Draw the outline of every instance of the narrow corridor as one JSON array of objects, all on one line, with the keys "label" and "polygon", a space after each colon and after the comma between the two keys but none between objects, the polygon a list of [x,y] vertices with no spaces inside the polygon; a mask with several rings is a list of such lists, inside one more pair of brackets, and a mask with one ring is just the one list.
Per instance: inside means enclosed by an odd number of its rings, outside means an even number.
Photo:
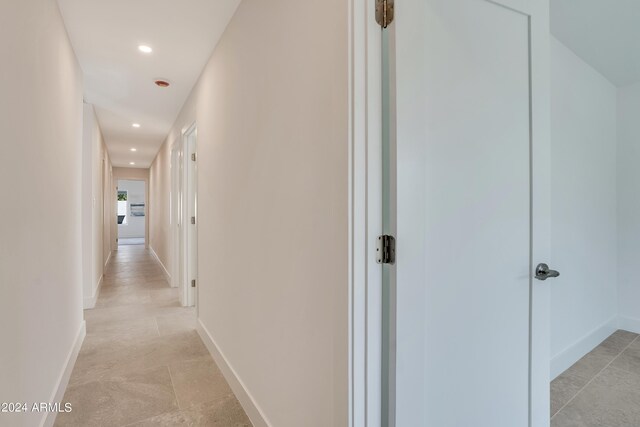
[{"label": "narrow corridor", "polygon": [[197,333],[195,308],[180,307],[177,288],[170,288],[157,262],[144,246],[121,246],[108,265],[103,286],[95,309],[85,311],[87,333],[72,374],[64,399],[72,405],[72,412],[57,415],[56,426],[218,426],[251,426],[250,422]]}]

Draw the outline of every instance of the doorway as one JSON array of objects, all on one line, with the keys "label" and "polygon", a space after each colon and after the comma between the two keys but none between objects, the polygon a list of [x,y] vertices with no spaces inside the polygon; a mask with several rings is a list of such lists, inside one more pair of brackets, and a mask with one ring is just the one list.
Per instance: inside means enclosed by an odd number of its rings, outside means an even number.
[{"label": "doorway", "polygon": [[180,289],[180,301],[183,306],[195,306],[197,299],[197,276],[198,260],[197,231],[198,227],[197,206],[197,131],[195,123],[183,132],[182,138],[173,146],[171,161],[171,212],[173,263],[172,286]]},{"label": "doorway", "polygon": [[118,246],[141,245],[145,245],[146,223],[146,185],[145,181],[139,180],[126,180],[122,179],[117,182],[116,204],[117,208],[117,236]]}]

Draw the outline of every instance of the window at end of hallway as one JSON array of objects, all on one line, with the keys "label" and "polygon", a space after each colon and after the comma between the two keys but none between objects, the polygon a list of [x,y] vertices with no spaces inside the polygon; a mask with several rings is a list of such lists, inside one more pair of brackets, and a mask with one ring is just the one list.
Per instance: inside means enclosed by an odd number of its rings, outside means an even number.
[{"label": "window at end of hallway", "polygon": [[125,189],[124,191],[118,190],[117,199],[117,212],[118,224],[125,225],[127,224],[127,207],[128,193]]}]

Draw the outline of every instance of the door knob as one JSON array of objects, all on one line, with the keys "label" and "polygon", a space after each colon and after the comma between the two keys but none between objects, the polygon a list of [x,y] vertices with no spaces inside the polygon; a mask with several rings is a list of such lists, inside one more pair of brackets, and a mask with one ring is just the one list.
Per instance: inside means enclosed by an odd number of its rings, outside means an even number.
[{"label": "door knob", "polygon": [[544,263],[540,263],[536,268],[535,274],[535,278],[543,281],[547,279],[548,278],[557,277],[561,274],[558,271],[549,269],[548,265]]}]

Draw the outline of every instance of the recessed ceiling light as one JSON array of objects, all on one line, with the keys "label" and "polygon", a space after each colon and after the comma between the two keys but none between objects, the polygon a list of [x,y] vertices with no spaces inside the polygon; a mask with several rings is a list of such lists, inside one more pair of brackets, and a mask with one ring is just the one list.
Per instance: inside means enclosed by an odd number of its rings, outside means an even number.
[{"label": "recessed ceiling light", "polygon": [[152,48],[146,45],[139,45],[138,48],[141,52],[146,53],[150,53],[154,50]]},{"label": "recessed ceiling light", "polygon": [[140,128],[141,126],[141,125],[137,123],[133,123],[132,126],[132,127],[136,128]]},{"label": "recessed ceiling light", "polygon": [[135,152],[138,150],[135,148],[131,148],[130,151]]},{"label": "recessed ceiling light", "polygon": [[164,80],[156,80],[154,83],[158,86],[162,88],[165,88],[170,86],[170,84],[168,81]]},{"label": "recessed ceiling light", "polygon": [[135,162],[131,162],[128,164],[132,165],[135,165]]}]

